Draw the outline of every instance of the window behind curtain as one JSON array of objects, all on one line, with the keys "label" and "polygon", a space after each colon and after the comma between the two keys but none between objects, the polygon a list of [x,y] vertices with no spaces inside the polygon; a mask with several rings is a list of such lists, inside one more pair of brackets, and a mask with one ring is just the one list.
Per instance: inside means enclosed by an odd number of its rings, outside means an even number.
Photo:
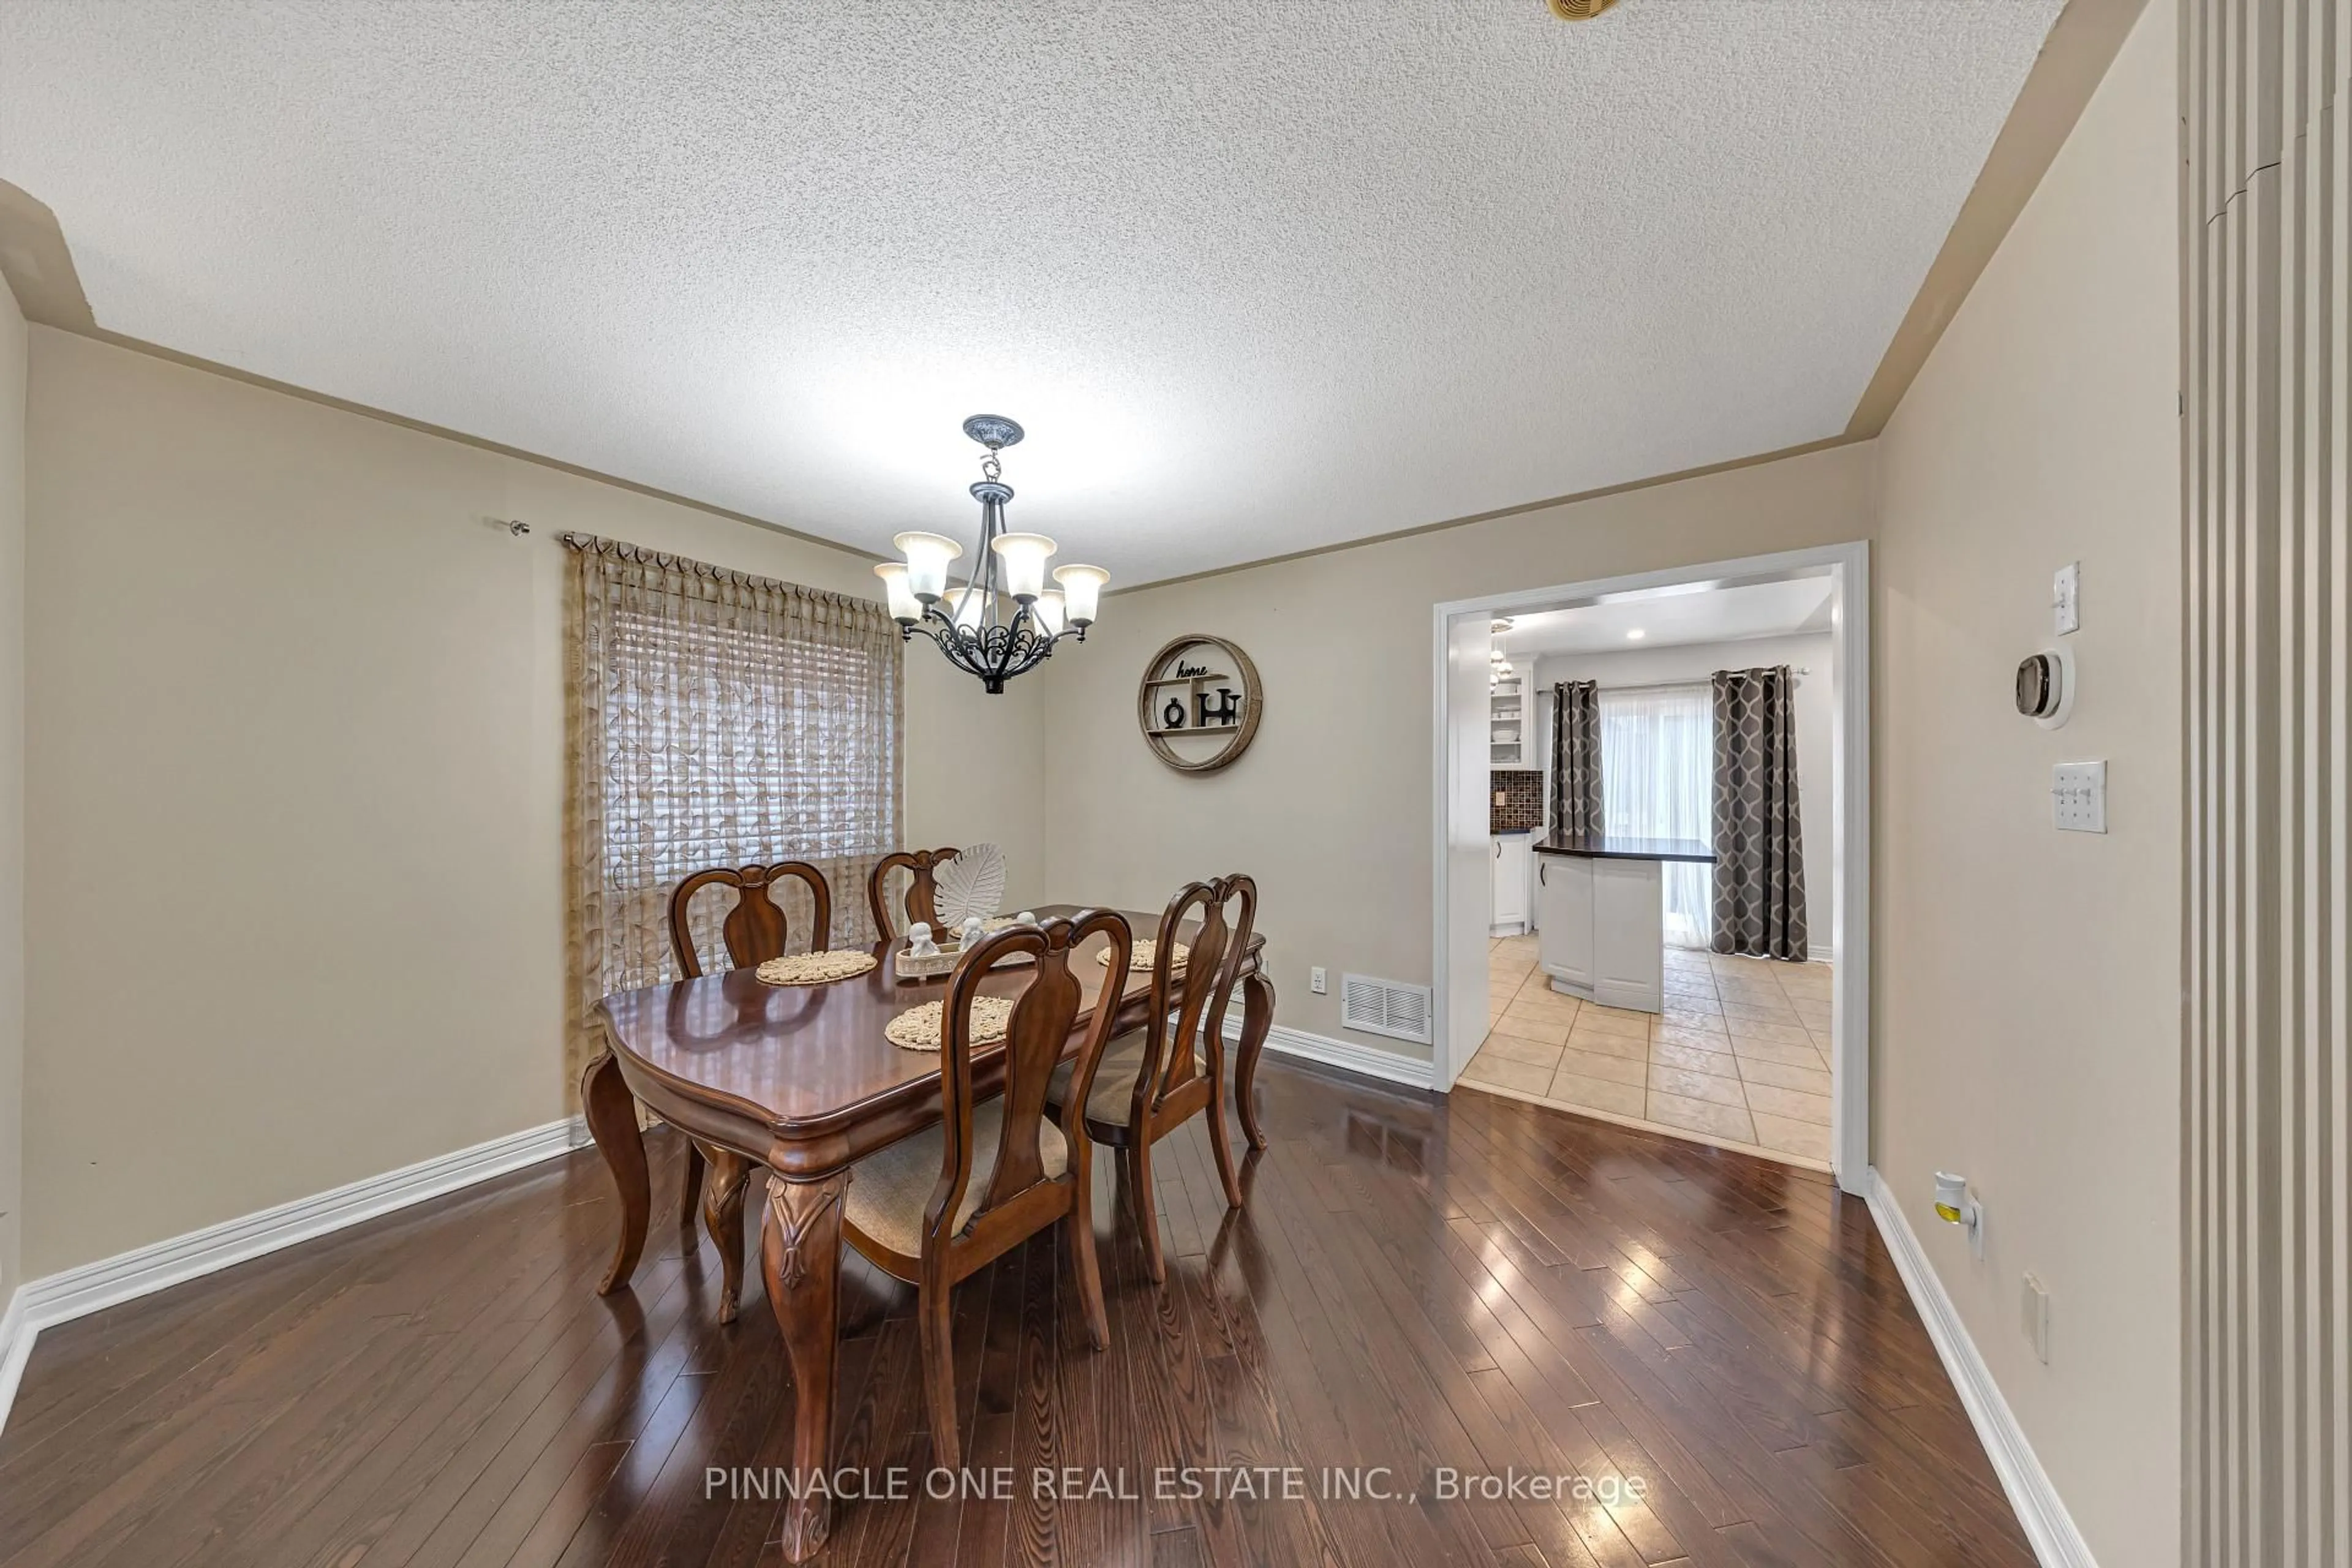
[{"label": "window behind curtain", "polygon": [[[873,940],[864,886],[875,862],[901,846],[903,699],[901,636],[879,605],[572,535],[567,587],[570,907],[573,1072],[603,1048],[592,1027],[593,1004],[606,994],[677,977],[666,924],[669,893],[685,875],[706,867],[802,858],[814,864],[834,889],[832,946],[861,945]],[[718,890],[697,900],[695,937],[706,972],[727,963],[718,930],[730,897]],[[803,896],[782,894],[796,948],[814,938]]]},{"label": "window behind curtain", "polygon": [[[792,858],[811,860],[829,874],[896,849],[897,682],[890,679],[897,651],[782,636],[776,628],[706,625],[625,607],[614,615],[607,652],[609,694],[604,727],[609,792],[604,829],[607,884],[614,891],[667,890],[687,874],[712,865]],[[863,874],[853,902],[863,911]]]},{"label": "window behind curtain", "polygon": [[[1712,841],[1713,715],[1709,687],[1703,683],[1600,691],[1600,719],[1604,823],[1609,836]],[[1711,935],[1712,874],[1706,865],[1668,862],[1664,867],[1666,940],[1676,945],[1706,947]]]}]

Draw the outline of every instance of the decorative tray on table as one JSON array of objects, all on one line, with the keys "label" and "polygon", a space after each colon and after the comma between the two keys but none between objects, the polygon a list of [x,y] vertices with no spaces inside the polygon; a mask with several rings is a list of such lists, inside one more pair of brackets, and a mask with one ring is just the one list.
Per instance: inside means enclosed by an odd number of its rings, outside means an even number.
[{"label": "decorative tray on table", "polygon": [[951,972],[961,956],[961,945],[949,944],[940,946],[935,953],[922,957],[913,956],[904,945],[895,949],[892,955],[893,973],[898,982],[904,983],[938,978]]},{"label": "decorative tray on table", "polygon": [[[901,984],[939,978],[951,973],[962,956],[963,947],[960,938],[940,941],[933,953],[916,957],[905,944],[895,947],[891,955],[894,977]],[[998,916],[982,921],[982,935],[992,934],[1017,924],[1035,923],[1034,917]],[[1003,962],[1009,963],[1029,962],[1028,954],[1010,955]]]}]

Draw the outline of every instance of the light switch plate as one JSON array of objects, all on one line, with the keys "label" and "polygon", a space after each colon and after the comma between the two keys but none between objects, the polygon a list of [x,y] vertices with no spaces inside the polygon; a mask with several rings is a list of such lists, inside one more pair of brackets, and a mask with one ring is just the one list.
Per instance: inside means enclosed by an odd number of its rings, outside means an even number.
[{"label": "light switch plate", "polygon": [[2105,805],[2105,763],[2102,761],[2063,763],[2055,765],[2052,788],[2054,826],[2059,830],[2103,834],[2106,831]]},{"label": "light switch plate", "polygon": [[2060,636],[2078,631],[2080,621],[2079,562],[2068,563],[2057,571],[2053,578],[2052,595],[2054,632]]}]

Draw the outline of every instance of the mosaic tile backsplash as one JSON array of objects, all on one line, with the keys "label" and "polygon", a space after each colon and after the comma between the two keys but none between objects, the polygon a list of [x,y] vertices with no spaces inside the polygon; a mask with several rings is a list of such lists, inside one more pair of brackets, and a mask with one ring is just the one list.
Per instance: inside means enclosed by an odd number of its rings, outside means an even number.
[{"label": "mosaic tile backsplash", "polygon": [[[1539,769],[1497,769],[1491,772],[1490,833],[1535,829],[1542,825],[1544,806],[1544,775]],[[1503,797],[1499,805],[1493,802],[1496,795]]]}]

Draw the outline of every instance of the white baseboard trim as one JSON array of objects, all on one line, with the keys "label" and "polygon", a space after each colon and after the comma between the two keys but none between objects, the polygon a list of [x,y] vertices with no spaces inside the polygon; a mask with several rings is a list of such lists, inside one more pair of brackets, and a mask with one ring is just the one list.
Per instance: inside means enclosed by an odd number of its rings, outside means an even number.
[{"label": "white baseboard trim", "polygon": [[[1276,1025],[1269,1028],[1265,1048],[1268,1051],[1426,1091],[1433,1089],[1434,1072],[1433,1061]],[[1242,1016],[1235,1010],[1226,1017],[1224,1031],[1228,1043],[1238,1040]]]},{"label": "white baseboard trim", "polygon": [[12,1292],[5,1307],[0,1307],[0,1426],[4,1425],[31,1350],[36,1332],[26,1321],[26,1287],[20,1286]]},{"label": "white baseboard trim", "polygon": [[1865,1197],[1879,1230],[2042,1568],[2098,1568],[2092,1554],[1999,1388],[1882,1173],[1871,1167]]},{"label": "white baseboard trim", "polygon": [[518,1132],[23,1284],[0,1313],[0,1428],[4,1426],[33,1342],[41,1331],[563,1154],[585,1140],[578,1116]]}]

